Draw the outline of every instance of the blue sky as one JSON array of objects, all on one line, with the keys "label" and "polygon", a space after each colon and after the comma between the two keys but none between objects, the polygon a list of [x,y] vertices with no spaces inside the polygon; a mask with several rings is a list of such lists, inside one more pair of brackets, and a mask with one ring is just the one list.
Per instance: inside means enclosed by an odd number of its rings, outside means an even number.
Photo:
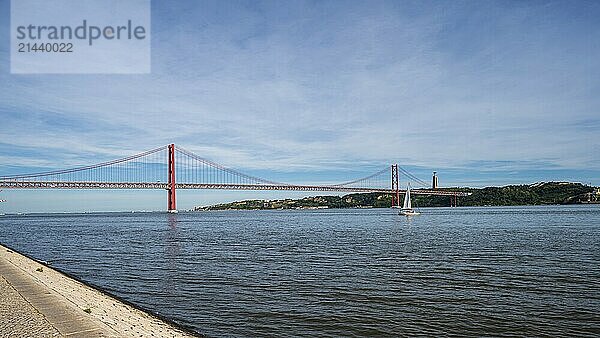
[{"label": "blue sky", "polygon": [[[0,175],[60,168],[114,159],[173,142],[204,157],[246,172],[302,183],[317,181],[339,182],[366,175],[380,167],[397,162],[425,180],[437,169],[442,185],[480,186],[555,180],[579,181],[600,186],[600,2],[534,1],[525,2],[479,1],[270,1],[156,1],[152,2],[152,73],[144,75],[10,75],[9,0],[0,1],[0,103]],[[96,210],[162,209],[164,193],[85,192],[90,201],[79,205],[81,192],[4,192],[0,196],[10,200],[1,207],[7,210],[87,210],[101,204]],[[285,197],[290,194],[202,192],[186,192],[179,203],[185,207],[244,197]],[[123,199],[111,201],[109,194]]]}]

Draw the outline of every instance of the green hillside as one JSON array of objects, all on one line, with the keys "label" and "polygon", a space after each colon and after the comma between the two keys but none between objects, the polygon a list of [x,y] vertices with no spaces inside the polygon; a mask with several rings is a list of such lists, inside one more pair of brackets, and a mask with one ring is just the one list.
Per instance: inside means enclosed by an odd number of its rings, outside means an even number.
[{"label": "green hillside", "polygon": [[[572,204],[600,201],[599,189],[578,183],[560,182],[549,182],[526,185],[514,185],[501,187],[471,188],[445,188],[440,190],[471,192],[470,196],[459,198],[459,206],[494,206],[529,205]],[[390,207],[391,201],[391,195],[378,193],[357,193],[343,196],[320,196],[297,199],[267,200],[248,200],[195,208],[195,210],[214,210],[287,209],[332,208],[381,208]],[[450,206],[450,196],[430,196],[413,194],[413,204],[419,207],[437,207]]]}]

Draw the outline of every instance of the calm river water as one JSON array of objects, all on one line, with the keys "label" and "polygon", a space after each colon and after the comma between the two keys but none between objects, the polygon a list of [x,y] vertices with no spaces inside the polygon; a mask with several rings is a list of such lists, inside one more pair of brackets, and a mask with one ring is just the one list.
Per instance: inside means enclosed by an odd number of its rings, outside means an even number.
[{"label": "calm river water", "polygon": [[600,335],[600,205],[587,206],[510,207],[498,208],[444,208],[422,209],[423,215],[408,219],[389,209],[278,211],[233,211],[168,214],[158,213],[43,214],[0,217],[0,242],[41,260],[153,312],[158,313],[208,336],[389,336],[408,335],[529,336]]}]

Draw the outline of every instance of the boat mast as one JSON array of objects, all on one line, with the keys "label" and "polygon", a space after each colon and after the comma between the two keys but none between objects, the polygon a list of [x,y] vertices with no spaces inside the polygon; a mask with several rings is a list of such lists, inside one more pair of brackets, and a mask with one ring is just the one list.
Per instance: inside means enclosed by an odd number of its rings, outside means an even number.
[{"label": "boat mast", "polygon": [[410,183],[409,183],[405,194],[403,206],[403,209],[412,209],[411,205],[410,188]]}]

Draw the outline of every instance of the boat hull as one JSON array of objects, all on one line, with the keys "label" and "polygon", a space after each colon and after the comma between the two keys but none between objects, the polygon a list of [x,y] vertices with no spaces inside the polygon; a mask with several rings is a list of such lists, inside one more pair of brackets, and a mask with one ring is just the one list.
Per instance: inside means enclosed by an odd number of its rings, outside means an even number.
[{"label": "boat hull", "polygon": [[399,212],[400,215],[409,216],[413,216],[420,215],[420,213],[416,211],[412,210],[403,210]]}]

